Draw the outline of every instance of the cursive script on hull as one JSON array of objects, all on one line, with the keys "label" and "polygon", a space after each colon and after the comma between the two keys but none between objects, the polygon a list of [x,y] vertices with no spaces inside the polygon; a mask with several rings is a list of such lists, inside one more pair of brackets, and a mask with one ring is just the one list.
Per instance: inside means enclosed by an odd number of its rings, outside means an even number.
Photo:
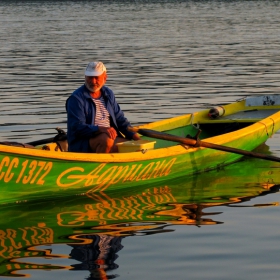
[{"label": "cursive script on hull", "polygon": [[170,174],[172,166],[176,162],[176,158],[172,158],[171,160],[166,160],[151,162],[145,165],[141,163],[139,164],[115,165],[108,168],[106,163],[102,163],[92,170],[90,173],[86,174],[84,168],[80,167],[73,167],[66,170],[59,175],[57,179],[57,186],[65,188],[70,187],[78,185],[82,185],[86,187],[93,186],[97,186],[92,190],[99,191],[103,191],[110,186],[121,182],[123,183],[129,181],[129,182],[138,181],[167,176]]}]

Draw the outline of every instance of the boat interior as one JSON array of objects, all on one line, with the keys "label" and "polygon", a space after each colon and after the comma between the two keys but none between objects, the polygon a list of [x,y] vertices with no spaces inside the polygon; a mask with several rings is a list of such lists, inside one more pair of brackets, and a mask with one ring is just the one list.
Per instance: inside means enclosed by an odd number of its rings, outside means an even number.
[{"label": "boat interior", "polygon": [[[197,139],[197,137],[201,140],[235,131],[245,128],[251,125],[256,122],[266,118],[270,116],[279,111],[279,109],[263,110],[259,110],[256,109],[252,110],[246,110],[237,112],[227,116],[222,116],[214,120],[204,119],[198,121],[194,123],[190,123],[184,126],[182,126],[168,130],[164,130],[163,132],[181,137],[185,137]],[[155,148],[169,147],[177,144],[178,143],[159,139],[156,140]],[[152,141],[154,139],[147,137],[143,136],[143,139],[150,140]]]}]

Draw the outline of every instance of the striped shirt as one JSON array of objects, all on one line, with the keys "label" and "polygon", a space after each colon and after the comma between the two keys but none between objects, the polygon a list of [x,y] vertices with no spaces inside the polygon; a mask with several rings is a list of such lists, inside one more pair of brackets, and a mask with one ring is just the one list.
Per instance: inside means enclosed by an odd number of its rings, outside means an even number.
[{"label": "striped shirt", "polygon": [[109,116],[110,116],[108,111],[107,111],[105,102],[103,97],[101,95],[101,97],[96,99],[92,98],[92,99],[96,106],[95,122],[95,126],[96,125],[104,127],[110,127],[110,120]]}]

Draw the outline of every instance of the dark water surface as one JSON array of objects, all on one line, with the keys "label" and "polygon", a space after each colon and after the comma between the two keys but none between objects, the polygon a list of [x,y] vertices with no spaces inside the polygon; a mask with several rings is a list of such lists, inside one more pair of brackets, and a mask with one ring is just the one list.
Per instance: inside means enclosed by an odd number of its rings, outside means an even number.
[{"label": "dark water surface", "polygon": [[[84,68],[89,61],[100,60],[107,66],[109,78],[106,84],[113,89],[122,108],[133,125],[162,119],[233,101],[246,96],[266,94],[278,94],[280,85],[280,1],[0,1],[0,95],[1,140],[14,140],[24,142],[53,136],[56,126],[66,129],[65,99],[83,83]],[[154,190],[170,187],[173,199],[163,192],[150,198],[156,200],[145,204],[139,195],[151,187],[135,191],[139,200],[133,203],[128,194],[112,194],[112,198],[102,199],[106,218],[102,217],[91,200],[56,202],[10,210],[2,209],[0,233],[0,278],[14,270],[18,274],[27,274],[32,279],[162,279],[279,279],[280,271],[279,261],[280,257],[279,194],[277,187],[268,193],[269,185],[280,184],[279,164],[252,160],[247,160],[221,173],[215,172],[195,178],[184,178],[182,183],[171,182],[164,186],[156,186]],[[267,143],[266,149],[275,156],[280,156],[280,134],[276,133]],[[112,202],[120,199],[132,214],[120,217]],[[71,236],[87,233],[83,245],[70,245]],[[76,224],[85,208],[88,215],[84,224]],[[190,187],[191,193],[180,194],[175,186]],[[96,224],[114,224],[113,228],[95,229]],[[61,213],[67,213],[68,227],[61,223]],[[52,239],[44,239],[48,228]],[[202,212],[193,210],[203,206],[208,205]],[[223,192],[215,193],[219,185]],[[236,178],[240,170],[245,171]],[[19,218],[27,224],[20,224]],[[36,209],[42,209],[39,214]]]}]

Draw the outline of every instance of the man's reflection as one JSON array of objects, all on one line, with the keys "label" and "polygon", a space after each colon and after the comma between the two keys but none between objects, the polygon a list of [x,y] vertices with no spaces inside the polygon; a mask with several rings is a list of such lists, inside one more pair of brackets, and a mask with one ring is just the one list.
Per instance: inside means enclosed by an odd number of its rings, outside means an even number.
[{"label": "man's reflection", "polygon": [[84,236],[83,234],[83,238],[91,239],[93,241],[89,244],[83,245],[70,245],[72,248],[70,255],[70,257],[82,263],[71,265],[76,270],[90,270],[90,275],[87,279],[95,280],[100,279],[104,280],[107,279],[113,279],[119,276],[115,274],[111,275],[107,275],[107,271],[113,270],[119,268],[115,261],[118,257],[117,252],[121,250],[123,247],[121,243],[123,237],[119,237],[104,235],[90,235]]}]

